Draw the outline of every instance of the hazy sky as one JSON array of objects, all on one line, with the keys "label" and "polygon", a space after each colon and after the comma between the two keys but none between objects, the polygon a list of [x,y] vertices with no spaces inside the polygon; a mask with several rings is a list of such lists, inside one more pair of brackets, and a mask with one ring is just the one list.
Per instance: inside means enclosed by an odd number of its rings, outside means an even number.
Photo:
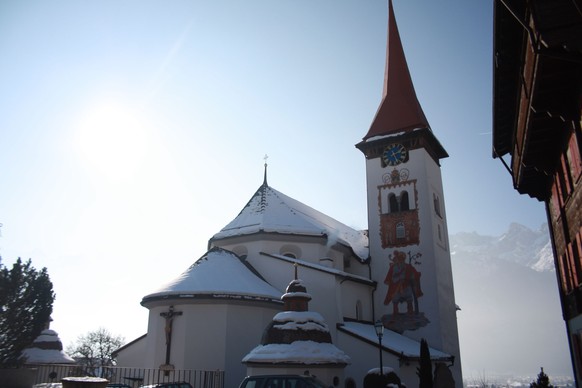
[{"label": "hazy sky", "polygon": [[[35,267],[47,267],[56,291],[52,328],[58,331],[65,345],[100,325],[131,340],[147,331],[147,310],[139,305],[141,298],[184,270],[206,251],[208,239],[235,217],[263,181],[263,155],[269,154],[268,182],[272,187],[355,228],[367,228],[364,157],[354,146],[366,134],[380,101],[385,60],[387,0],[117,1],[15,1],[0,1],[0,255],[8,266],[18,257],[31,258]],[[513,220],[536,229],[545,221],[544,205],[513,190],[510,176],[499,161],[491,158],[492,1],[454,0],[395,0],[394,7],[406,55],[419,100],[434,132],[450,155],[442,164],[449,232],[470,231],[499,236]]]}]

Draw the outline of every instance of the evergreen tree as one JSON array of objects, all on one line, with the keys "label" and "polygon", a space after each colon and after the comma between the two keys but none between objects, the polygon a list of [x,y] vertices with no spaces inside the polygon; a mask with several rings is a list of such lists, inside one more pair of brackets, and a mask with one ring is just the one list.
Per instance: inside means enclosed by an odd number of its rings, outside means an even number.
[{"label": "evergreen tree", "polygon": [[41,332],[49,321],[54,299],[53,287],[46,269],[36,270],[31,264],[30,259],[24,264],[19,257],[10,270],[3,265],[0,257],[0,365],[9,366],[17,366],[22,362],[21,355],[22,350],[31,345]]},{"label": "evergreen tree", "polygon": [[530,384],[530,388],[555,388],[551,385],[549,381],[549,377],[545,374],[542,367],[540,372],[537,377],[537,381]]},{"label": "evergreen tree", "polygon": [[420,365],[417,369],[417,374],[419,377],[419,388],[433,388],[432,371],[432,366],[429,349],[427,341],[423,338],[420,344]]}]

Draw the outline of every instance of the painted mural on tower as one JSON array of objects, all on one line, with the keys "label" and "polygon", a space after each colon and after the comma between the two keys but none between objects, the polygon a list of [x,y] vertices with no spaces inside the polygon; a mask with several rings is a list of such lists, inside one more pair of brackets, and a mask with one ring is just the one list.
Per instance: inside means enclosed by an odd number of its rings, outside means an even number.
[{"label": "painted mural on tower", "polygon": [[[401,333],[407,330],[415,330],[427,325],[429,321],[419,309],[419,298],[423,296],[421,285],[421,273],[413,266],[422,264],[419,259],[422,255],[420,252],[415,254],[407,253],[396,250],[389,257],[390,265],[384,282],[388,287],[384,302],[386,306],[392,305],[391,314],[386,314],[382,316],[382,321],[385,327],[391,330]],[[406,311],[401,310],[402,304]]]},{"label": "painted mural on tower", "polygon": [[383,185],[378,186],[379,197],[378,197],[380,216],[380,229],[382,248],[395,247],[401,247],[419,244],[420,226],[418,211],[418,195],[416,187],[417,180],[408,178],[409,173],[407,169],[395,169],[390,173],[384,174],[383,179]]}]

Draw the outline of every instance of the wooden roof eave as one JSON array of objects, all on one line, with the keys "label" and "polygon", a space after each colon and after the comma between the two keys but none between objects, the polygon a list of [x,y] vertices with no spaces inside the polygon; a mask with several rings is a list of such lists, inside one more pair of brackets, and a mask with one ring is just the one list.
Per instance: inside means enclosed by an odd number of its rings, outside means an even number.
[{"label": "wooden roof eave", "polygon": [[520,82],[520,71],[522,64],[522,49],[525,30],[515,17],[525,17],[525,7],[521,6],[516,1],[511,13],[499,0],[494,2],[494,30],[493,53],[493,136],[493,158],[498,158],[512,152],[519,100]]}]

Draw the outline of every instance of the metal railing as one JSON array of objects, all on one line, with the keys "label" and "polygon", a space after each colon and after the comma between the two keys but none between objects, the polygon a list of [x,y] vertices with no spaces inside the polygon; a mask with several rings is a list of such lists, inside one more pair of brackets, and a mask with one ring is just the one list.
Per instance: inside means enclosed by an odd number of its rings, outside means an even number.
[{"label": "metal railing", "polygon": [[136,388],[143,386],[167,382],[186,382],[192,385],[193,388],[224,388],[224,371],[219,370],[213,371],[191,370],[169,370],[123,367],[100,367],[88,372],[86,367],[77,365],[57,364],[39,364],[35,365],[27,365],[27,367],[37,369],[37,375],[35,384],[52,383],[59,383],[63,377],[95,376],[106,378],[110,384],[122,384],[127,387]]}]

